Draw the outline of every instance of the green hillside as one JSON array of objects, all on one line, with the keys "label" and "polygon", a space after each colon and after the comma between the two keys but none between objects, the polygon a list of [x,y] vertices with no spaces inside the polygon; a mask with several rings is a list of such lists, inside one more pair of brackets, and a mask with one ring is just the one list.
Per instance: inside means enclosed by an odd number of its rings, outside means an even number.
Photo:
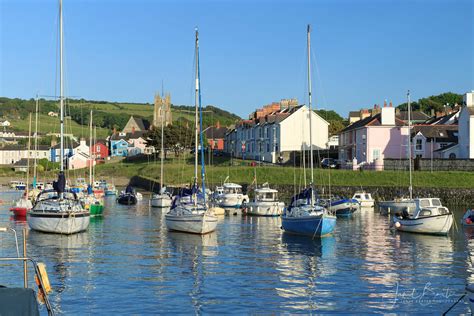
[{"label": "green hillside", "polygon": [[[66,101],[66,110],[67,120],[66,133],[72,133],[77,136],[83,136],[88,137],[89,114],[91,109],[94,111],[94,123],[97,127],[97,137],[102,138],[108,135],[113,128],[120,130],[124,127],[131,115],[147,119],[152,121],[153,117],[153,105],[148,103],[126,103],[102,101],[77,100],[71,99]],[[19,131],[28,131],[28,112],[35,112],[35,99],[23,100],[0,97],[0,117],[7,119],[11,122],[11,129]],[[50,112],[59,112],[58,101],[39,99],[40,108],[39,131],[42,133],[55,132],[59,132],[59,121],[57,117],[51,117],[47,115]],[[241,118],[236,115],[228,112],[211,105],[204,107],[203,122],[204,127],[216,124],[217,121],[223,126],[231,125]],[[194,121],[194,107],[190,106],[172,106],[173,121],[190,122]]]}]

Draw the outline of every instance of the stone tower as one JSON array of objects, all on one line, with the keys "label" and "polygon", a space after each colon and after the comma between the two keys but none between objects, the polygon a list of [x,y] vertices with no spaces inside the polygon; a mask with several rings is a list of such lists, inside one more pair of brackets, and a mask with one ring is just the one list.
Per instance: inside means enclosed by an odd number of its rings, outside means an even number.
[{"label": "stone tower", "polygon": [[154,106],[153,126],[156,128],[161,128],[162,118],[165,126],[171,125],[172,123],[171,100],[169,92],[163,99],[159,94],[155,95]]}]

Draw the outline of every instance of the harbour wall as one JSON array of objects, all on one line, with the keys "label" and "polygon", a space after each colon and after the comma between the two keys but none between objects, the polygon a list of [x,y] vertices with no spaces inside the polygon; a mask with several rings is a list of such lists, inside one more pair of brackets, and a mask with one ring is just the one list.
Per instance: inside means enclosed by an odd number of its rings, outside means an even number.
[{"label": "harbour wall", "polygon": [[[420,188],[416,187],[413,191],[414,197],[439,197],[444,204],[453,205],[464,205],[474,207],[474,188]],[[408,189],[395,187],[366,187],[365,190],[372,194],[373,198],[377,200],[389,200],[402,195],[408,196]],[[144,190],[157,193],[160,189],[159,181],[139,176],[134,176],[129,182],[134,186]],[[331,194],[347,197],[352,197],[355,192],[362,189],[360,187],[348,186],[333,186],[331,189]],[[295,193],[295,189],[293,185],[275,185],[271,187],[278,190],[282,200],[288,202],[293,194]],[[241,184],[244,192],[248,192],[252,196],[252,188],[245,184]],[[210,184],[212,189],[217,185]],[[177,190],[177,186],[169,189]],[[327,191],[322,193],[328,193]]]}]

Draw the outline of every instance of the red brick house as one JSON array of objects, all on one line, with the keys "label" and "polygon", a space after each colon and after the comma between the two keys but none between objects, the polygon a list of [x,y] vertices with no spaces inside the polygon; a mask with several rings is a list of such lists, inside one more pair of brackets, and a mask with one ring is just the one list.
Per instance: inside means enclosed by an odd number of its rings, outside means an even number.
[{"label": "red brick house", "polygon": [[223,151],[224,149],[224,140],[227,129],[226,127],[221,127],[219,121],[218,123],[217,121],[216,126],[211,126],[207,128],[203,131],[206,136],[208,143],[208,144],[213,151]]}]

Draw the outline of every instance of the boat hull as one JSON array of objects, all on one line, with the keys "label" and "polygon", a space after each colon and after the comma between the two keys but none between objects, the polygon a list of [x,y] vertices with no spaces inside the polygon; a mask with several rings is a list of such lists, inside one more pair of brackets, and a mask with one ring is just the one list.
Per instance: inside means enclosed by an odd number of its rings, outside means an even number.
[{"label": "boat hull", "polygon": [[374,200],[359,200],[359,203],[362,208],[370,208],[374,207]]},{"label": "boat hull", "polygon": [[218,198],[219,202],[218,203],[219,207],[226,208],[241,208],[243,203],[244,204],[248,202],[248,201],[244,195],[240,195],[228,194],[222,196]]},{"label": "boat hull", "polygon": [[73,202],[67,202],[67,200],[61,202],[39,201],[32,210],[27,213],[27,221],[31,229],[47,233],[72,234],[84,231],[88,228],[90,221],[90,212],[81,208],[79,203]]},{"label": "boat hull", "polygon": [[137,200],[136,196],[132,195],[121,195],[117,198],[117,202],[122,205],[133,205],[137,204]]},{"label": "boat hull", "polygon": [[330,211],[334,212],[335,213],[337,217],[349,217],[353,215],[353,213],[357,211],[360,207],[359,203],[355,200],[349,200],[345,199],[343,200],[331,202]]},{"label": "boat hull", "polygon": [[103,215],[103,211],[104,207],[102,204],[91,204],[89,207],[90,216],[94,217],[97,216],[101,216]]},{"label": "boat hull", "polygon": [[150,204],[152,207],[163,208],[171,207],[172,201],[172,199],[167,195],[163,196],[161,195],[156,195],[158,196],[153,196],[150,200]]},{"label": "boat hull", "polygon": [[211,232],[215,230],[217,225],[217,216],[204,213],[202,214],[176,215],[174,214],[166,214],[165,217],[166,224],[169,230],[176,231],[198,234],[206,234]]},{"label": "boat hull", "polygon": [[14,216],[19,217],[26,217],[28,210],[26,207],[15,207],[17,206],[13,207],[9,210],[13,212]]},{"label": "boat hull", "polygon": [[402,219],[395,217],[394,222],[395,228],[400,231],[423,234],[442,235],[447,235],[453,223],[453,214],[446,214],[444,215],[439,215],[419,218],[417,219]]},{"label": "boat hull", "polygon": [[294,217],[282,216],[282,227],[284,231],[290,233],[310,236],[315,237],[323,237],[332,233],[333,233],[336,223],[336,217],[328,215],[317,215],[315,216],[308,216]]},{"label": "boat hull", "polygon": [[282,214],[284,207],[284,203],[282,202],[267,202],[259,201],[261,202],[256,201],[258,202],[251,202],[246,205],[247,209],[247,214],[249,215],[262,216],[279,216]]}]

